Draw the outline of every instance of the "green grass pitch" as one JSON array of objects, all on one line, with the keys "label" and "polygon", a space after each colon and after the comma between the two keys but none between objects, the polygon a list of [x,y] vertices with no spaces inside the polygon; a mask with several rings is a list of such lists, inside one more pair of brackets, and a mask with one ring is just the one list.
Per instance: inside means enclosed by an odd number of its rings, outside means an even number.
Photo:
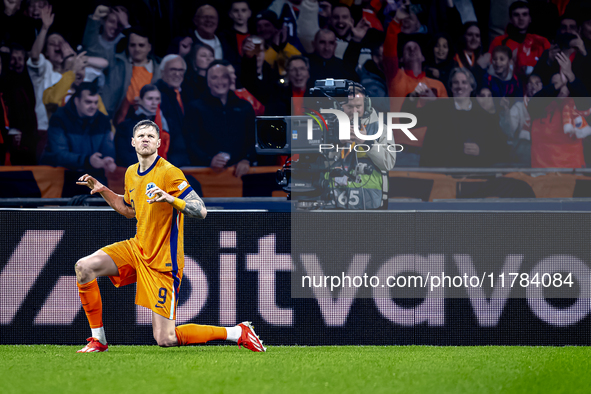
[{"label": "green grass pitch", "polygon": [[107,353],[75,354],[80,347],[47,345],[19,346],[0,346],[0,393],[142,393],[301,393],[476,393],[591,393],[591,349],[586,347],[461,347],[395,346],[286,347],[270,346],[265,354],[255,353],[232,346],[200,346],[164,349],[154,346],[111,346]]}]

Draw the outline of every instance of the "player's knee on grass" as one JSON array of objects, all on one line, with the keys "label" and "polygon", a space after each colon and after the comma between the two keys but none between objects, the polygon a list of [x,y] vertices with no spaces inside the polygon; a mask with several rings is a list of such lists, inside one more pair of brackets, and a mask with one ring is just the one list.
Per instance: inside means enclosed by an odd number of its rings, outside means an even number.
[{"label": "player's knee on grass", "polygon": [[177,340],[175,332],[170,333],[159,331],[158,332],[154,332],[154,337],[158,345],[162,347],[168,347],[177,346],[178,343]]}]

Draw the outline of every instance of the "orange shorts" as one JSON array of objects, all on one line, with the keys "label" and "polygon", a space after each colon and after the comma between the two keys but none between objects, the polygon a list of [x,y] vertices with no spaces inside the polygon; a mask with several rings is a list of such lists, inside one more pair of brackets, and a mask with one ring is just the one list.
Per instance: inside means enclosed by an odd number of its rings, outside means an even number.
[{"label": "orange shorts", "polygon": [[170,320],[175,320],[178,297],[182,275],[182,266],[176,275],[171,272],[161,272],[150,268],[142,258],[140,248],[134,238],[109,245],[100,249],[111,257],[119,269],[119,276],[108,276],[116,288],[137,282],[135,304],[145,307]]}]

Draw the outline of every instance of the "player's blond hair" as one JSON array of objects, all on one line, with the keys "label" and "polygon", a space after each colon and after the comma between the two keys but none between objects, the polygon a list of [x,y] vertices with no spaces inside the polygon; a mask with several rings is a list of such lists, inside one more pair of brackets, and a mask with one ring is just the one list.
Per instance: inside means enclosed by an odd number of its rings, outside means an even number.
[{"label": "player's blond hair", "polygon": [[156,130],[159,139],[160,137],[160,130],[157,124],[149,119],[146,119],[139,122],[134,126],[132,135],[135,137],[135,134],[137,130],[141,128],[152,127]]}]

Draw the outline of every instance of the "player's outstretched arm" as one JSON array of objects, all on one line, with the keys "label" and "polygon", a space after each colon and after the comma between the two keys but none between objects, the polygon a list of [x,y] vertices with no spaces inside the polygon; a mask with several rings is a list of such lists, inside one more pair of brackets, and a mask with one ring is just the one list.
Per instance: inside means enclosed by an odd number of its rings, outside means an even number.
[{"label": "player's outstretched arm", "polygon": [[152,194],[154,198],[148,199],[148,203],[150,204],[158,202],[167,202],[175,208],[188,216],[200,219],[204,219],[207,215],[207,211],[202,200],[195,191],[191,191],[183,200],[170,195],[156,186],[146,191],[146,194]]},{"label": "player's outstretched arm", "polygon": [[85,173],[76,183],[79,185],[83,185],[88,186],[91,190],[90,194],[100,193],[107,203],[117,212],[128,218],[135,218],[135,212],[132,208],[125,204],[123,196],[117,194],[102,184],[93,177]]}]

